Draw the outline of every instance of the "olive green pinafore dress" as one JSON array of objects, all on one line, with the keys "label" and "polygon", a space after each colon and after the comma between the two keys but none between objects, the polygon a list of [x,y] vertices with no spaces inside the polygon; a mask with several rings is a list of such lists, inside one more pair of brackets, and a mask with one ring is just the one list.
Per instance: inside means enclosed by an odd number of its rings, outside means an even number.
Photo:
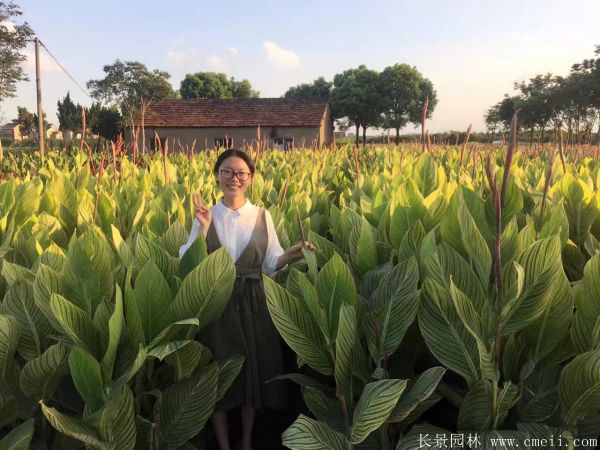
[{"label": "olive green pinafore dress", "polygon": [[[265,382],[283,373],[283,361],[280,340],[267,308],[262,276],[262,265],[266,254],[268,239],[264,208],[260,208],[257,220],[249,242],[236,262],[236,279],[230,300],[222,316],[215,322],[203,330],[202,339],[212,352],[215,360],[221,360],[236,354],[245,356],[245,362],[238,376],[223,398],[216,406],[215,411],[226,411],[240,405],[253,407],[257,409],[264,407],[280,409],[285,406],[285,387],[281,381],[267,383]],[[222,247],[212,221],[206,235],[207,251],[210,253]]]}]

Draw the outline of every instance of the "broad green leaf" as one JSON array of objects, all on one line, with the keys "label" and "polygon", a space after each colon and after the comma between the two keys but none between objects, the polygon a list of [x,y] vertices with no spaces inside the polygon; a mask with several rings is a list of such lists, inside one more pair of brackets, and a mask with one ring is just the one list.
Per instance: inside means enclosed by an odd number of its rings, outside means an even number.
[{"label": "broad green leaf", "polygon": [[391,379],[387,379],[370,383],[365,386],[355,410],[349,436],[349,441],[355,445],[364,441],[370,433],[379,428],[385,421],[389,419],[390,415],[398,401],[407,384],[406,380]]},{"label": "broad green leaf", "polygon": [[172,385],[163,392],[160,428],[160,448],[171,450],[178,449],[202,429],[213,411],[217,396],[218,369],[217,364],[213,363],[191,377]]},{"label": "broad green leaf", "polygon": [[52,294],[50,301],[50,308],[56,320],[60,325],[64,333],[75,343],[83,347],[94,356],[100,357],[102,353],[100,346],[101,343],[99,335],[91,319],[85,311],[70,302],[60,295],[56,294]]},{"label": "broad green leaf", "polygon": [[578,355],[570,362],[565,367],[562,371],[559,382],[559,395],[561,406],[563,420],[567,426],[572,426],[576,425],[577,421],[588,415],[597,414],[598,410],[597,405],[600,404],[600,351],[592,351]]},{"label": "broad green leaf", "polygon": [[296,420],[282,435],[282,444],[288,448],[294,450],[343,450],[347,449],[347,444],[344,435],[334,430],[326,424],[307,417],[301,414]]},{"label": "broad green leaf", "polygon": [[148,342],[152,341],[167,325],[171,323],[171,317],[169,313],[169,309],[172,303],[172,295],[168,284],[163,275],[154,262],[151,259],[143,268],[135,280],[135,286],[133,290],[136,304],[143,330],[143,334]]},{"label": "broad green leaf", "polygon": [[480,379],[479,356],[476,341],[464,326],[458,316],[452,303],[450,293],[440,285],[430,278],[426,278],[423,287],[418,317],[420,329],[427,346],[437,359],[448,368],[461,375],[471,385]]},{"label": "broad green leaf", "polygon": [[198,317],[200,329],[217,319],[223,312],[232,293],[235,275],[235,269],[232,258],[226,248],[223,247],[212,253],[184,279],[171,307],[171,313],[175,319],[179,320]]},{"label": "broad green leaf", "polygon": [[341,397],[350,408],[354,402],[352,361],[357,331],[357,317],[356,312],[352,306],[342,304],[340,311],[339,327],[335,344],[335,367],[334,371],[335,379],[338,391],[338,398]]},{"label": "broad green leaf", "polygon": [[330,376],[333,372],[332,359],[325,343],[325,339],[305,304],[301,301],[295,298],[286,290],[269,278],[265,276],[264,284],[268,308],[276,328],[286,342],[298,355],[304,361],[316,371]]},{"label": "broad green leaf", "polygon": [[61,413],[54,408],[46,406],[44,403],[41,403],[42,411],[47,420],[55,429],[64,434],[80,441],[94,449],[101,450],[111,450],[111,445],[107,442],[103,441],[98,431],[92,426],[87,424],[81,420]]},{"label": "broad green leaf", "polygon": [[40,356],[31,360],[23,366],[20,376],[20,387],[26,395],[35,400],[42,400],[47,401],[52,397],[62,377],[68,374],[68,347],[62,343],[58,343],[51,346]]},{"label": "broad green leaf", "polygon": [[394,408],[390,418],[390,422],[400,422],[407,418],[410,413],[414,411],[419,404],[431,397],[446,371],[446,369],[438,366],[428,369],[418,376],[415,382],[409,385],[407,389],[402,395]]},{"label": "broad green leaf", "polygon": [[32,439],[34,431],[34,419],[30,419],[11,430],[0,440],[0,450],[28,450]]},{"label": "broad green leaf", "polygon": [[332,258],[321,270],[318,275],[316,285],[319,301],[326,313],[330,341],[334,340],[337,333],[339,318],[339,311],[343,303],[353,306],[357,304],[357,299],[355,283],[351,272],[339,255],[335,254]]},{"label": "broad green leaf", "polygon": [[93,413],[100,409],[105,402],[104,387],[100,365],[97,360],[82,348],[78,346],[74,346],[71,351],[68,359],[70,371],[74,384],[89,410]]}]

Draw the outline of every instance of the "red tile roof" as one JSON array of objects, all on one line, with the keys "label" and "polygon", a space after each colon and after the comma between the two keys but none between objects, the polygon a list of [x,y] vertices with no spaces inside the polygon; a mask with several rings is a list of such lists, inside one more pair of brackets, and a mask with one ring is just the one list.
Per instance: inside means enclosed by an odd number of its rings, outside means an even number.
[{"label": "red tile roof", "polygon": [[[319,98],[255,98],[253,99],[200,99],[168,100],[158,101],[150,104],[146,111],[145,118],[145,127],[241,127],[272,126],[319,127],[328,103],[327,99]],[[135,122],[138,126],[141,122],[139,118]]]}]

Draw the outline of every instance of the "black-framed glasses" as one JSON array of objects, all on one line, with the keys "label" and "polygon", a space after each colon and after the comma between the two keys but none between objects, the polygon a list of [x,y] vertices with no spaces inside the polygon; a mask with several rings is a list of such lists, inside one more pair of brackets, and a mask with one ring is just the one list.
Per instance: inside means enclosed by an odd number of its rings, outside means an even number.
[{"label": "black-framed glasses", "polygon": [[221,176],[226,179],[232,179],[234,175],[236,176],[239,181],[246,181],[250,178],[250,174],[251,173],[242,171],[238,172],[235,172],[230,169],[221,169],[220,172]]}]

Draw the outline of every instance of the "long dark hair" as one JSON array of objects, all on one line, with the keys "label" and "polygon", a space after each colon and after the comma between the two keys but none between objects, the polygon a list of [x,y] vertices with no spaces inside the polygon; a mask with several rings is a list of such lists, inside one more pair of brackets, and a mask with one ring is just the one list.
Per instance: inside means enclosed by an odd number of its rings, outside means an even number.
[{"label": "long dark hair", "polygon": [[255,172],[255,166],[250,157],[246,152],[241,150],[235,149],[228,149],[219,155],[215,163],[213,171],[215,175],[217,175],[220,167],[224,161],[228,158],[233,157],[238,157],[244,160],[253,176]]}]

